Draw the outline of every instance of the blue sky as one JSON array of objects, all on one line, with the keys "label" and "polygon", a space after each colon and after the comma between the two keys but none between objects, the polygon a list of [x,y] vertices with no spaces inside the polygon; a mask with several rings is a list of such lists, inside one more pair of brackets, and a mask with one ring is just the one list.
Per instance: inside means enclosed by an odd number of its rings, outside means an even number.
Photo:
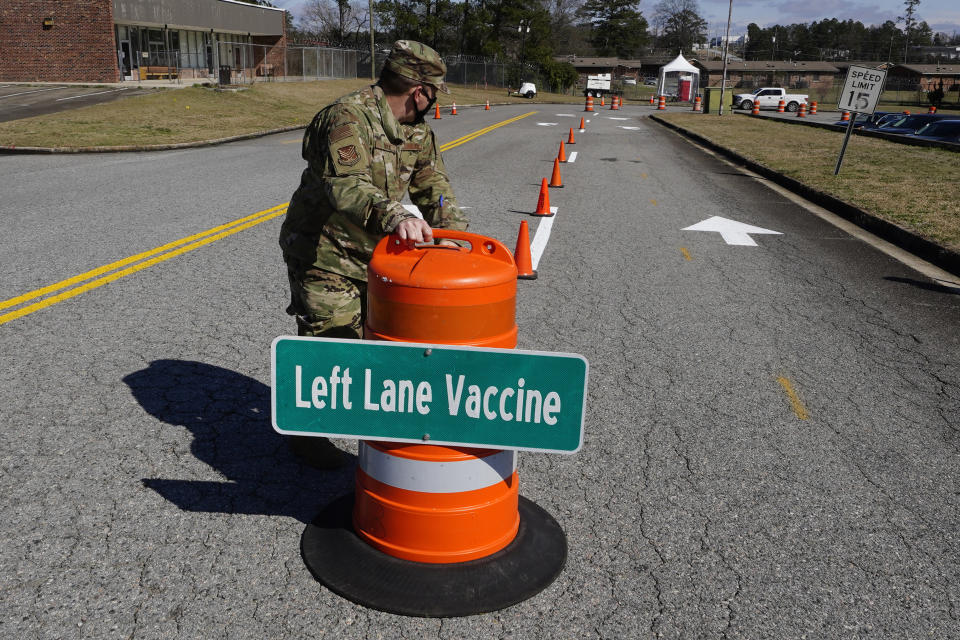
[{"label": "blue sky", "polygon": [[[889,19],[895,20],[904,10],[903,0],[880,0],[873,2],[857,0],[734,0],[731,33],[738,34],[745,32],[747,23],[754,22],[763,27],[775,24],[808,23],[812,21],[833,18],[858,20],[866,24],[880,24]],[[921,0],[917,13],[921,20],[926,20],[935,31],[960,32],[960,4],[955,0]],[[728,0],[700,0],[701,14],[710,24],[710,35],[722,35],[726,25]],[[297,18],[304,0],[271,0],[275,5],[292,11]],[[648,18],[657,0],[641,0],[641,9]]]},{"label": "blue sky", "polygon": [[[733,0],[731,34],[745,32],[747,23],[754,22],[763,27],[779,24],[806,23],[832,18],[857,20],[865,24],[881,24],[886,20],[894,20],[903,13],[904,6],[901,0],[880,0],[873,2],[865,2],[858,0]],[[922,0],[915,13],[920,20],[926,20],[934,31],[960,32],[960,4],[955,0]],[[701,14],[710,23],[710,35],[722,35],[726,25],[729,2],[725,0],[700,0]],[[656,0],[644,0],[640,6],[648,12]]]}]

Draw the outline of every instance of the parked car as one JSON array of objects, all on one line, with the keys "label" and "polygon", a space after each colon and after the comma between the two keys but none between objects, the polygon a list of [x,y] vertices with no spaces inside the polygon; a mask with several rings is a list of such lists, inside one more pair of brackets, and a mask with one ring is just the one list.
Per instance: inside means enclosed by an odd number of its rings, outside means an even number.
[{"label": "parked car", "polygon": [[784,88],[763,87],[756,89],[751,93],[735,94],[732,100],[732,109],[741,108],[745,110],[751,110],[756,103],[761,108],[778,108],[780,99],[784,101],[786,110],[790,112],[796,112],[801,104],[806,104],[808,96],[804,94],[787,94]]},{"label": "parked car", "polygon": [[903,117],[903,114],[899,112],[893,112],[889,113],[886,113],[874,121],[875,122],[865,124],[861,129],[868,130],[874,130],[887,125]]},{"label": "parked car", "polygon": [[635,78],[629,77],[623,77],[621,80],[624,85],[637,85],[637,81]]},{"label": "parked car", "polygon": [[647,86],[656,86],[657,84],[657,79],[655,78],[646,78],[644,81],[644,85]]},{"label": "parked car", "polygon": [[[896,113],[884,111],[876,111],[872,114],[862,113],[856,115],[853,125],[855,129],[866,128],[874,128],[884,117],[894,115],[898,116],[903,114],[898,112]],[[836,126],[846,128],[849,123],[841,120],[833,123]]]},{"label": "parked car", "polygon": [[901,114],[901,117],[874,130],[878,132],[897,134],[910,134],[915,133],[924,126],[932,122],[943,119],[947,116],[932,114],[927,114],[905,115]]},{"label": "parked car", "polygon": [[931,122],[922,127],[914,134],[908,134],[912,138],[956,143],[960,143],[960,119],[943,119],[937,121]]}]

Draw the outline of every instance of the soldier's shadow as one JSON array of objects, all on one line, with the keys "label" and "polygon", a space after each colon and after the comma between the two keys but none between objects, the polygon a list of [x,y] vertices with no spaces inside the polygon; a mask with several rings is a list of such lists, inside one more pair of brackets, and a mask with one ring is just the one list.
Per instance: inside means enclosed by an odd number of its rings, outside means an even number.
[{"label": "soldier's shadow", "polygon": [[193,433],[192,454],[222,474],[226,481],[203,481],[145,477],[142,483],[183,510],[198,512],[289,516],[308,524],[327,503],[351,490],[355,465],[349,464],[337,471],[319,471],[300,463],[289,450],[285,438],[273,430],[270,421],[270,388],[257,380],[230,370],[200,362],[179,360],[155,360],[148,367],[123,378],[137,401],[149,413],[166,424],[189,429]]}]

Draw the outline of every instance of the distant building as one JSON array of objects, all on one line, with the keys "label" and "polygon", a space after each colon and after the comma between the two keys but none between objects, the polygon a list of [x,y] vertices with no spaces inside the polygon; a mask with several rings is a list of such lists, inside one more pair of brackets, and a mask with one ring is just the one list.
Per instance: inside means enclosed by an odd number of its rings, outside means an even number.
[{"label": "distant building", "polygon": [[645,77],[655,77],[660,66],[668,62],[668,58],[655,57],[636,59],[622,59],[614,57],[586,57],[569,55],[555,57],[554,60],[558,62],[569,62],[575,67],[580,77],[580,86],[586,85],[586,76],[607,73],[612,74],[614,78],[631,78],[638,81]]},{"label": "distant building", "polygon": [[896,64],[888,72],[886,85],[888,89],[895,88],[903,90],[932,91],[938,88],[941,84],[945,92],[955,92],[960,90],[960,64]]},{"label": "distant building", "polygon": [[279,75],[284,72],[283,53],[286,43],[284,10],[229,0],[0,0],[0,81],[102,82],[156,78],[215,78],[220,66],[229,66],[233,72],[254,75]]},{"label": "distant building", "polygon": [[[831,63],[815,61],[730,61],[727,66],[727,86],[749,89],[766,86],[773,87],[820,89],[828,89],[833,87],[835,80],[840,74],[839,69]],[[723,72],[723,62],[692,60],[693,64],[702,70],[701,86],[720,86]]]},{"label": "distant building", "polygon": [[910,48],[912,53],[911,57],[918,56],[930,60],[934,60],[939,59],[945,61],[960,60],[960,46],[951,45],[949,46],[914,46]]}]

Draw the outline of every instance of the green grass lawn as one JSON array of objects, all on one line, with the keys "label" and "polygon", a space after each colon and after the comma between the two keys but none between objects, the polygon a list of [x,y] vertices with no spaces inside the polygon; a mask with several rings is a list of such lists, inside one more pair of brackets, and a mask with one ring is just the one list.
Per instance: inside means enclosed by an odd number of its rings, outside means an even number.
[{"label": "green grass lawn", "polygon": [[[222,91],[197,86],[181,89],[171,89],[97,105],[46,115],[0,123],[0,146],[35,147],[69,147],[147,145],[192,142],[258,132],[288,126],[305,126],[316,112],[342,95],[370,83],[366,78],[309,82],[259,83],[238,92]],[[582,96],[542,93],[532,100],[520,97],[507,97],[507,89],[450,85],[452,94],[440,96],[439,102],[444,108],[456,100],[458,105],[492,103],[583,103]]]},{"label": "green grass lawn", "polygon": [[839,177],[832,174],[842,144],[843,132],[797,126],[770,119],[674,113],[660,116],[665,120],[693,131],[756,162],[879,216],[953,250],[960,249],[960,152],[900,144],[880,139],[855,136],[850,141]]}]

